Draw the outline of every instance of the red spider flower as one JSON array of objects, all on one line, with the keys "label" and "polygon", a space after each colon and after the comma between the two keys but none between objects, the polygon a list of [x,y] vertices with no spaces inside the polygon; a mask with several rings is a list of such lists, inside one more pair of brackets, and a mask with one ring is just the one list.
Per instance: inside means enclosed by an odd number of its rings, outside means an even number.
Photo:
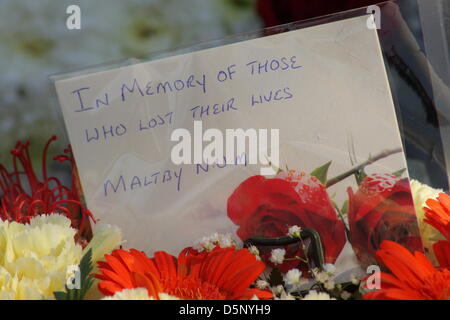
[{"label": "red spider flower", "polygon": [[[339,218],[330,200],[325,187],[318,179],[307,174],[292,170],[281,173],[271,180],[261,176],[254,176],[247,179],[238,186],[228,200],[227,212],[230,219],[239,226],[237,234],[244,241],[252,237],[264,237],[269,238],[286,236],[290,226],[296,225],[302,228],[311,228],[319,233],[324,250],[325,262],[334,263],[342,250],[346,241],[344,224]],[[287,258],[303,254],[298,251],[287,250]],[[286,271],[295,266],[289,262],[286,266],[282,265],[281,270]]]},{"label": "red spider flower", "polygon": [[450,242],[450,196],[444,193],[440,193],[437,200],[431,199],[427,200],[426,203],[428,207],[424,207],[425,213],[425,217],[424,222],[429,224],[435,228]]},{"label": "red spider flower", "polygon": [[376,264],[375,254],[383,240],[391,240],[400,243],[412,251],[423,250],[416,217],[408,179],[404,179],[388,174],[375,174],[368,176],[364,180],[355,194],[351,188],[348,189],[349,197],[349,202],[348,217],[350,229],[350,240],[356,255],[363,266],[367,266],[372,264]]},{"label": "red spider flower", "polygon": [[29,151],[29,142],[24,143],[18,142],[15,147],[11,152],[13,159],[13,171],[9,172],[4,166],[0,164],[0,192],[1,196],[0,205],[0,219],[5,220],[23,223],[28,223],[31,218],[38,215],[57,213],[67,216],[72,222],[72,227],[78,229],[77,238],[83,245],[91,236],[90,220],[86,217],[90,217],[95,221],[90,212],[81,204],[74,163],[69,149],[65,149],[66,155],[55,157],[55,160],[62,161],[70,160],[72,165],[72,188],[65,187],[56,177],[49,177],[47,174],[47,155],[50,144],[56,140],[56,136],[52,136],[47,142],[44,148],[42,160],[42,182],[37,176],[33,167]]},{"label": "red spider flower", "polygon": [[94,276],[101,280],[98,286],[100,291],[107,296],[124,289],[143,287],[147,289],[149,296],[157,298],[159,293],[164,293],[184,299],[193,300],[245,300],[256,296],[260,299],[269,299],[273,296],[271,292],[257,289],[248,288],[261,273],[266,266],[246,249],[224,248],[217,247],[209,252],[198,252],[191,248],[184,249],[177,258],[163,251],[156,252],[153,259],[148,258],[144,253],[134,249],[127,251],[120,249],[113,251],[111,255],[105,255],[106,261],[98,261],[99,273]]},{"label": "red spider flower", "polygon": [[377,257],[388,267],[392,274],[381,272],[381,289],[368,293],[363,297],[367,299],[394,300],[450,300],[450,269],[438,269],[433,266],[423,253],[416,251],[413,255],[409,250],[394,242],[390,241],[383,241],[377,253]]}]

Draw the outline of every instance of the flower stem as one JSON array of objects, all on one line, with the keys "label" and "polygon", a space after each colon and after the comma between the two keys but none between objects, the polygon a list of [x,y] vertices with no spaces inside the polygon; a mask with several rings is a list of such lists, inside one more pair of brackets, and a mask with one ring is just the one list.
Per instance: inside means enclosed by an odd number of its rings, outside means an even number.
[{"label": "flower stem", "polygon": [[362,163],[356,166],[348,171],[341,174],[327,181],[326,186],[327,188],[337,183],[358,172],[363,169],[367,166],[377,161],[387,157],[391,155],[396,154],[402,152],[402,148],[398,148],[396,149],[386,150],[372,157],[369,157],[369,159]]}]

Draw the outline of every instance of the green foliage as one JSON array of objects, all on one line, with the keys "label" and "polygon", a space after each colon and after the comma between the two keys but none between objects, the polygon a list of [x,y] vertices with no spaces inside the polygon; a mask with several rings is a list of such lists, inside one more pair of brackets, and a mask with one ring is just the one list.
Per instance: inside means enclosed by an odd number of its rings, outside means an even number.
[{"label": "green foliage", "polygon": [[317,178],[323,185],[326,185],[327,181],[328,170],[332,162],[332,161],[327,162],[327,163],[311,172],[311,176],[313,176]]},{"label": "green foliage", "polygon": [[357,171],[354,175],[357,183],[359,186],[364,180],[367,176],[367,175],[364,170],[359,170],[361,171]]},{"label": "green foliage", "polygon": [[397,171],[392,173],[392,175],[397,177],[401,177],[406,170],[406,168],[404,168]]},{"label": "green foliage", "polygon": [[92,287],[94,280],[91,274],[93,270],[92,261],[92,249],[90,249],[82,258],[79,265],[80,281],[80,288],[69,289],[66,284],[66,291],[60,291],[54,292],[55,300],[83,300],[88,290]]},{"label": "green foliage", "polygon": [[345,200],[342,206],[341,211],[342,215],[346,215],[348,212],[348,207],[349,203],[348,200]]}]

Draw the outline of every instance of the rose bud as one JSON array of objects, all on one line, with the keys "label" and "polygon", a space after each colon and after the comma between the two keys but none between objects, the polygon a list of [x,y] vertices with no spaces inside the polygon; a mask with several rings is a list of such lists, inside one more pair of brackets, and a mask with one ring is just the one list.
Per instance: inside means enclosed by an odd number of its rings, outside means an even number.
[{"label": "rose bud", "polygon": [[348,216],[350,229],[350,240],[356,255],[363,267],[378,263],[374,255],[383,240],[390,240],[398,243],[412,251],[423,251],[423,249],[409,183],[407,178],[403,179],[389,174],[374,174],[365,178],[359,187],[358,191],[353,193],[352,187],[348,188],[349,200]]}]

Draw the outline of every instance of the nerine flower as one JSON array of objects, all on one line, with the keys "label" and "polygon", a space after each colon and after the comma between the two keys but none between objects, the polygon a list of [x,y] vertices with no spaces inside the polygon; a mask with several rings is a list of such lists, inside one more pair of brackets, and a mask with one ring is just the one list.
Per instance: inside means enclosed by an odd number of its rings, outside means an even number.
[{"label": "nerine flower", "polygon": [[147,289],[149,297],[159,298],[159,293],[165,293],[183,299],[203,300],[250,299],[255,296],[260,299],[269,299],[273,295],[268,291],[248,288],[264,270],[265,265],[246,249],[224,248],[216,247],[211,251],[199,252],[191,248],[184,249],[177,258],[163,251],[156,252],[153,258],[148,258],[143,252],[133,249],[127,251],[119,249],[114,251],[109,255],[105,255],[106,261],[98,263],[100,272],[95,276],[100,280],[99,287],[100,291],[107,296],[113,295],[117,292],[127,289],[143,287]]},{"label": "nerine flower", "polygon": [[61,162],[68,161],[71,163],[72,173],[72,185],[70,188],[65,186],[55,177],[48,176],[47,171],[47,155],[50,144],[57,139],[55,135],[49,139],[44,148],[42,159],[42,180],[37,176],[33,167],[29,151],[29,142],[24,143],[18,142],[15,147],[11,152],[13,159],[13,171],[9,172],[4,166],[0,164],[0,194],[2,195],[0,205],[0,220],[13,221],[24,223],[28,223],[30,219],[36,216],[46,214],[58,213],[63,215],[70,219],[72,228],[73,227],[77,230],[76,237],[81,243],[85,243],[90,240],[92,235],[89,218],[95,221],[91,213],[82,205],[79,194],[81,189],[79,185],[76,169],[70,148],[66,149],[64,155],[57,156],[54,159]]},{"label": "nerine flower", "polygon": [[67,274],[71,266],[77,266],[85,252],[91,248],[93,252],[93,257],[101,257],[121,244],[121,234],[119,229],[111,226],[99,224],[95,227],[100,227],[101,232],[97,233],[97,228],[94,229],[94,234],[89,248],[84,249],[73,240],[77,230],[71,227],[71,222],[67,217],[57,214],[32,217],[27,224],[5,221],[0,221],[0,300],[11,299],[23,300],[36,299],[53,299],[53,291],[61,291],[65,290]]}]

